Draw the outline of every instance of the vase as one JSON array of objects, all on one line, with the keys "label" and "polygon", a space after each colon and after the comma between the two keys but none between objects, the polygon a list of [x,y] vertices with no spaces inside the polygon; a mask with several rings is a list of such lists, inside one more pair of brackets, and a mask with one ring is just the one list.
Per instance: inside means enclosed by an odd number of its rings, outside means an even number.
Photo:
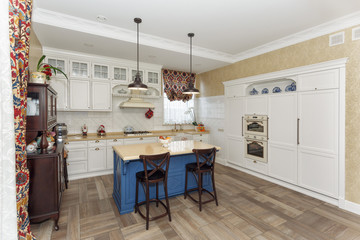
[{"label": "vase", "polygon": [[29,82],[34,83],[39,83],[43,84],[46,83],[46,74],[41,72],[32,72],[31,77],[31,81]]}]

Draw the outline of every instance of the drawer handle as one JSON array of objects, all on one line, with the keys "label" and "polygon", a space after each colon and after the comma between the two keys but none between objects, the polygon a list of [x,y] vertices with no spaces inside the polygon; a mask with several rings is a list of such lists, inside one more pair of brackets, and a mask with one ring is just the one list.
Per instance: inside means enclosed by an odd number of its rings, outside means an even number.
[{"label": "drawer handle", "polygon": [[70,143],[69,142],[65,142],[66,145]]},{"label": "drawer handle", "polygon": [[99,143],[99,140],[96,140],[95,143]]},{"label": "drawer handle", "polygon": [[199,141],[202,142],[202,140]]},{"label": "drawer handle", "polygon": [[117,139],[114,139],[113,142],[117,142]]},{"label": "drawer handle", "polygon": [[257,163],[256,159],[255,161],[254,159],[253,163]]},{"label": "drawer handle", "polygon": [[139,140],[143,140],[142,136]]},{"label": "drawer handle", "polygon": [[69,164],[71,163],[67,163],[67,166],[71,165]]},{"label": "drawer handle", "polygon": [[95,148],[96,151],[101,150],[99,148]]}]

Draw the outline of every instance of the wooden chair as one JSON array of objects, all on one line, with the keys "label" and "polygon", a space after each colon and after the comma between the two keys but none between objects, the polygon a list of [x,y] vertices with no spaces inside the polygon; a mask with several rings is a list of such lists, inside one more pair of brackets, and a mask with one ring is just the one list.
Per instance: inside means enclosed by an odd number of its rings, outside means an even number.
[{"label": "wooden chair", "polygon": [[[184,198],[188,197],[197,203],[199,203],[199,211],[203,210],[202,209],[202,205],[211,201],[215,200],[216,205],[218,206],[217,194],[216,193],[214,173],[215,162],[216,152],[216,148],[209,149],[195,149],[191,150],[196,154],[196,162],[186,164],[186,174],[185,185]],[[205,172],[210,172],[212,180],[213,193],[204,188],[202,183],[203,177],[203,173],[207,173]],[[197,188],[187,189],[188,176],[188,172],[192,172],[198,184]],[[202,194],[204,191],[210,194],[212,198],[206,201],[202,201]],[[199,200],[194,199],[188,192],[198,191]]]},{"label": "wooden chair", "polygon": [[[140,155],[140,159],[143,159],[144,171],[136,172],[136,190],[135,209],[135,213],[139,212],[139,213],[146,221],[146,231],[149,227],[149,221],[157,219],[164,216],[168,215],[170,222],[171,220],[170,208],[169,204],[167,186],[168,171],[169,165],[170,154],[168,151],[167,153],[154,155]],[[149,215],[149,208],[150,202],[156,202],[156,207],[158,207],[159,203],[165,208],[166,212],[157,216],[150,218]],[[159,193],[158,186],[159,182],[163,182],[165,195],[166,205],[159,199]],[[141,183],[144,189],[146,200],[138,203],[138,197],[139,183]],[[150,199],[149,188],[149,184],[156,184],[156,199]],[[146,216],[140,211],[139,206],[143,205],[146,204]]]}]

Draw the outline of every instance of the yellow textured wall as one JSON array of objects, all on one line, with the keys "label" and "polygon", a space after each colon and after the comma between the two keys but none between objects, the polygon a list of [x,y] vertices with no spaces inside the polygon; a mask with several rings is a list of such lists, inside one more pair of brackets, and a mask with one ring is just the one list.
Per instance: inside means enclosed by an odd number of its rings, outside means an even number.
[{"label": "yellow textured wall", "polygon": [[37,64],[43,53],[42,48],[42,46],[37,37],[35,33],[31,27],[30,38],[30,42],[29,59],[29,63],[30,73],[36,71]]},{"label": "yellow textured wall", "polygon": [[196,75],[197,86],[201,93],[200,97],[224,95],[224,87],[222,82],[235,79],[256,75],[287,69],[331,60],[348,57],[348,61],[346,65],[346,197],[347,200],[360,204],[360,126],[359,122],[360,116],[360,40],[352,41],[352,33],[351,28],[345,30],[345,43],[340,45],[329,47],[329,35],[323,36],[287,47],[254,57],[211,71]]}]

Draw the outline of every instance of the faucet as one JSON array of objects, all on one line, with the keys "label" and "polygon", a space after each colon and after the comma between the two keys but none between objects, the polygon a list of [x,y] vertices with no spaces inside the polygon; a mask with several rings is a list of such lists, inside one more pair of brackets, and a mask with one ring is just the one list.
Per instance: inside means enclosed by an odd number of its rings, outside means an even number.
[{"label": "faucet", "polygon": [[178,131],[176,126],[177,124],[175,122],[174,127],[175,128],[171,131],[173,131],[177,132]]}]

